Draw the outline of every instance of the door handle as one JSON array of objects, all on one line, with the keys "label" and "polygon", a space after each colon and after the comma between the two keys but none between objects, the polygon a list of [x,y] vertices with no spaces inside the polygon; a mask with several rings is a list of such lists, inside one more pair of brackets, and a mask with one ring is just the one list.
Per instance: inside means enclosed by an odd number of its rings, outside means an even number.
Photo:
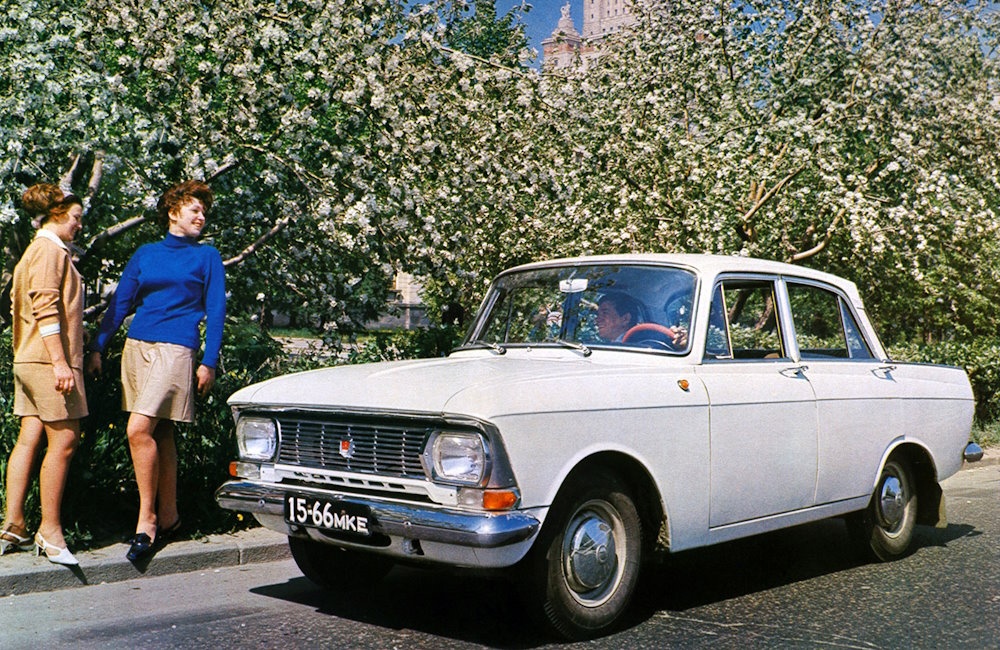
[{"label": "door handle", "polygon": [[779,372],[783,375],[787,377],[798,377],[803,376],[808,369],[808,365],[800,365],[783,369]]},{"label": "door handle", "polygon": [[885,365],[877,368],[872,369],[872,373],[882,378],[887,379],[891,379],[891,373],[897,369],[897,365]]}]

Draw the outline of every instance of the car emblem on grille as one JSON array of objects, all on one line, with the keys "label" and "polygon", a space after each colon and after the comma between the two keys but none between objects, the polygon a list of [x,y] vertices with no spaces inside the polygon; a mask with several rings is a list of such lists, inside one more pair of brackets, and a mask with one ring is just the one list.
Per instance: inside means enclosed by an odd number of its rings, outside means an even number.
[{"label": "car emblem on grille", "polygon": [[350,439],[344,439],[340,441],[340,448],[339,452],[341,456],[348,459],[352,458],[355,452],[355,448],[354,441]]}]

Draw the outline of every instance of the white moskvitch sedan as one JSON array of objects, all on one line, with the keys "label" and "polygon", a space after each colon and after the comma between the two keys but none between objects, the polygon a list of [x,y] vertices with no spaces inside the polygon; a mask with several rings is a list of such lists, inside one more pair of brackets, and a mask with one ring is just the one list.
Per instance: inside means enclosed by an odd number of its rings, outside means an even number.
[{"label": "white moskvitch sedan", "polygon": [[399,561],[481,569],[511,569],[540,620],[570,639],[606,633],[626,609],[644,562],[655,552],[691,549],[833,516],[844,516],[859,547],[874,559],[889,560],[907,553],[916,524],[944,525],[941,481],[961,468],[975,408],[968,377],[960,368],[891,361],[880,343],[853,283],[825,273],[774,262],[735,257],[688,255],[624,255],[557,260],[512,268],[495,279],[462,345],[446,358],[337,367],[284,376],[244,388],[231,397],[240,456],[216,496],[222,507],[253,513],[262,525],[287,535],[293,557],[307,578],[334,589],[371,585]]}]

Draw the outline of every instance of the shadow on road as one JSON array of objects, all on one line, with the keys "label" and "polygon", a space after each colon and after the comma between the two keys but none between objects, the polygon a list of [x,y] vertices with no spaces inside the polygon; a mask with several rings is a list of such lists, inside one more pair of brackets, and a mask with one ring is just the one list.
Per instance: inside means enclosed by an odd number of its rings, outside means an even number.
[{"label": "shadow on road", "polygon": [[533,648],[543,643],[537,630],[532,628],[519,601],[516,590],[510,582],[501,578],[465,575],[406,567],[396,567],[372,589],[348,593],[327,592],[305,578],[297,578],[282,584],[264,586],[253,589],[253,593],[309,606],[322,613],[395,630],[414,630],[440,637],[501,648]]},{"label": "shadow on road", "polygon": [[[869,563],[859,556],[852,544],[845,523],[840,519],[829,519],[766,534],[666,556],[662,563],[647,572],[642,598],[637,599],[646,603],[645,616],[663,610],[678,612],[787,585],[862,566]],[[956,539],[976,534],[972,526],[952,524],[943,529],[921,526],[916,527],[911,553],[920,553],[924,547],[943,546]]]},{"label": "shadow on road", "polygon": [[[253,589],[253,593],[313,607],[321,613],[391,629],[409,629],[449,639],[499,648],[518,649],[539,647],[550,642],[537,629],[533,628],[513,584],[501,577],[482,577],[397,566],[384,580],[363,593],[339,594],[322,590],[304,578]],[[660,611],[679,612],[863,566],[852,548],[844,522],[832,519],[722,544],[668,555],[648,568],[625,627],[637,626]],[[980,534],[970,525],[951,525],[943,529],[918,526],[912,552],[919,554],[923,548],[943,546],[958,538]]]}]

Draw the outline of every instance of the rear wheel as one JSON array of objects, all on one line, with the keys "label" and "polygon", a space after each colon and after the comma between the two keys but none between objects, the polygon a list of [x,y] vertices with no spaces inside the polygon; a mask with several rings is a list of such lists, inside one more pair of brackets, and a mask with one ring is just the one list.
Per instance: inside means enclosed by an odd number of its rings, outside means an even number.
[{"label": "rear wheel", "polygon": [[391,570],[393,563],[391,559],[377,555],[347,550],[308,539],[288,537],[289,547],[293,558],[304,575],[316,584],[330,589],[343,590],[354,590],[368,588],[378,583]]},{"label": "rear wheel", "polygon": [[884,467],[868,507],[863,511],[855,514],[849,522],[854,537],[860,551],[870,559],[889,561],[903,556],[910,546],[916,522],[918,502],[913,474],[908,463],[901,459],[890,459]]},{"label": "rear wheel", "polygon": [[524,583],[536,614],[555,632],[569,639],[591,638],[607,631],[626,610],[638,582],[643,551],[641,522],[635,504],[623,483],[612,474],[603,472],[574,480],[566,488],[548,516],[543,532],[529,559]]}]

